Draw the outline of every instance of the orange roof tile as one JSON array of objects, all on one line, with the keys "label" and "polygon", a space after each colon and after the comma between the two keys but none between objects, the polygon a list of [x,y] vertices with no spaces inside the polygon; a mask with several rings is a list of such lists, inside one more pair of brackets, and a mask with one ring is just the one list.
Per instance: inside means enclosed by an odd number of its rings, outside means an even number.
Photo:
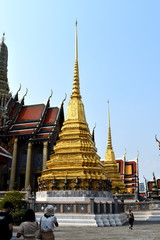
[{"label": "orange roof tile", "polygon": [[44,120],[44,125],[51,124],[55,122],[56,116],[59,109],[57,108],[49,108],[46,115],[45,122]]},{"label": "orange roof tile", "polygon": [[42,114],[42,112],[45,106],[44,104],[41,104],[39,105],[23,106],[20,112],[16,122],[32,121],[34,121],[39,120]]}]

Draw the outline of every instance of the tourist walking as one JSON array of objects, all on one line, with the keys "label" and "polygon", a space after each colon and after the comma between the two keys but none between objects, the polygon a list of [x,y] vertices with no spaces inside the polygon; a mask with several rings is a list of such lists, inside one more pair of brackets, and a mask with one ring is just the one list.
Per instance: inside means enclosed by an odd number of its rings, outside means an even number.
[{"label": "tourist walking", "polygon": [[48,205],[45,209],[44,212],[44,216],[41,218],[40,223],[40,227],[42,236],[42,240],[53,240],[55,239],[54,232],[54,224],[57,228],[58,226],[57,218],[54,215],[54,209],[52,205]]},{"label": "tourist walking", "polygon": [[13,226],[13,219],[10,213],[11,209],[12,211],[13,206],[11,202],[5,202],[2,210],[0,213],[0,239],[6,240],[10,240],[12,238]]},{"label": "tourist walking", "polygon": [[129,221],[129,229],[131,229],[132,231],[133,228],[134,216],[131,209],[129,209],[128,217]]},{"label": "tourist walking", "polygon": [[36,240],[36,232],[38,229],[38,223],[36,221],[35,214],[33,210],[32,209],[28,209],[25,214],[24,218],[24,222],[23,222],[20,224],[19,229],[17,233],[17,238],[20,238],[22,234],[24,238],[24,240]]}]

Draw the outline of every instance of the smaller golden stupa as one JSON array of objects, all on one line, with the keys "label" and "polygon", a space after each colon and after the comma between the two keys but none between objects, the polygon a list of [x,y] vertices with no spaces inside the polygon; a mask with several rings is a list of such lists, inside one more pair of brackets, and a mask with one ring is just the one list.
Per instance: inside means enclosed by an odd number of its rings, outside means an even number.
[{"label": "smaller golden stupa", "polygon": [[112,191],[115,192],[117,188],[120,192],[125,192],[126,190],[123,180],[121,178],[115,158],[115,155],[112,146],[111,133],[110,120],[109,105],[109,101],[108,103],[108,121],[109,125],[108,130],[108,144],[105,156],[104,166],[106,173],[107,171],[108,176],[112,182]]},{"label": "smaller golden stupa", "polygon": [[158,194],[158,189],[155,176],[154,171],[153,173],[153,178],[152,191],[151,197],[153,200],[157,200],[160,199],[160,196]]},{"label": "smaller golden stupa", "polygon": [[67,110],[66,119],[63,124],[59,138],[54,149],[54,154],[50,155],[50,160],[46,164],[47,168],[42,173],[41,177],[38,179],[39,183],[40,189],[45,187],[45,190],[93,190],[104,191],[111,190],[111,182],[108,178],[103,165],[100,161],[100,158],[97,154],[97,150],[96,148],[87,124],[84,110],[84,106],[81,99],[79,81],[78,59],[77,28],[77,21],[76,23],[76,40],[75,57],[74,74],[72,92],[71,98]]}]

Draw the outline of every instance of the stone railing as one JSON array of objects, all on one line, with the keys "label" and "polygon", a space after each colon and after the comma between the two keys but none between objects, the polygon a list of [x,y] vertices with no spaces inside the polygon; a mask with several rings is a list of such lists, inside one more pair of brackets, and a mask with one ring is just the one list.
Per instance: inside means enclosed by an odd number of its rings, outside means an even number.
[{"label": "stone railing", "polygon": [[127,200],[135,200],[135,194],[127,193],[122,193],[124,194],[119,193],[113,194],[113,197],[115,197],[116,195],[117,199],[122,200],[120,199]]},{"label": "stone railing", "polygon": [[84,214],[105,214],[120,213],[124,212],[124,210],[123,203],[119,201],[113,201],[115,202],[110,201],[106,202],[94,201],[95,200],[91,198],[90,201],[76,202],[50,202],[52,201],[46,202],[39,202],[37,201],[33,204],[34,199],[32,199],[32,206],[34,206],[35,211],[38,212],[43,212],[45,208],[48,204],[51,205],[53,205],[55,209],[55,213],[61,213]]},{"label": "stone railing", "polygon": [[124,211],[127,212],[128,212],[129,208],[130,209],[133,211],[149,211],[151,208],[151,202],[131,202],[133,203],[129,202],[127,203],[126,201],[124,204]]}]

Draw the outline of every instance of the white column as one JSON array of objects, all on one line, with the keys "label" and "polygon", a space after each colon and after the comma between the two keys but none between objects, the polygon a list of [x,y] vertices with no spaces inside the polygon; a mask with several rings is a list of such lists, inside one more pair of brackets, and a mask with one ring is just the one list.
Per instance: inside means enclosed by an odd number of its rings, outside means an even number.
[{"label": "white column", "polygon": [[42,170],[45,170],[46,168],[46,164],[48,156],[48,141],[44,141],[46,142],[43,142],[43,166]]},{"label": "white column", "polygon": [[32,144],[30,141],[28,144],[27,155],[26,166],[25,181],[25,191],[30,184],[30,179],[31,165],[31,160],[32,148]]}]

